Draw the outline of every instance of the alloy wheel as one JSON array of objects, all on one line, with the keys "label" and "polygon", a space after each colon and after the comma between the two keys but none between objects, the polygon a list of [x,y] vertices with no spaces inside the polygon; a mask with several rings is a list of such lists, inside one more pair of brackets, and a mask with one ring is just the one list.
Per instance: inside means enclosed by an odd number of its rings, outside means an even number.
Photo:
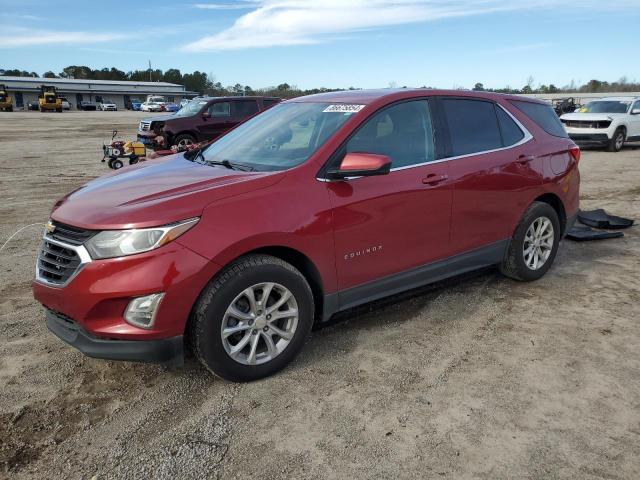
[{"label": "alloy wheel", "polygon": [[523,244],[523,253],[524,261],[527,267],[532,270],[537,270],[543,267],[547,261],[553,249],[555,232],[551,220],[546,217],[539,217],[533,221],[526,232]]},{"label": "alloy wheel", "polygon": [[264,282],[247,288],[237,295],[228,307],[224,315],[221,327],[221,336],[224,348],[227,353],[231,358],[239,363],[247,365],[257,365],[266,363],[272,360],[284,351],[293,339],[298,323],[298,306],[295,298],[289,289],[280,284],[271,282]]}]

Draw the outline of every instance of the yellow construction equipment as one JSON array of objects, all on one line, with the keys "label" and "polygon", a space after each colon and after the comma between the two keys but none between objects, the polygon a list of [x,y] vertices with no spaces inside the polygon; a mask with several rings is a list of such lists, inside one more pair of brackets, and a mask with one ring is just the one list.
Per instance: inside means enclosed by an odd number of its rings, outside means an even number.
[{"label": "yellow construction equipment", "polygon": [[41,112],[48,111],[53,111],[62,112],[62,100],[58,97],[56,88],[52,86],[41,85],[40,90],[40,94],[38,98],[39,107]]},{"label": "yellow construction equipment", "polygon": [[13,111],[13,105],[11,96],[9,95],[6,87],[4,84],[0,84],[0,111],[9,111],[9,112]]}]

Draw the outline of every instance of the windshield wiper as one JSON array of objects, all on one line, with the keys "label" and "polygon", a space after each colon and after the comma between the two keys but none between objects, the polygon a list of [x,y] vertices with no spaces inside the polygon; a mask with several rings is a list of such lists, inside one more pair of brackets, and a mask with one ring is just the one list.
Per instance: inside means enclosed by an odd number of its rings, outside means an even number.
[{"label": "windshield wiper", "polygon": [[201,158],[203,164],[210,165],[219,165],[229,169],[243,171],[252,171],[255,169],[247,165],[237,163],[229,161],[230,160],[225,159],[221,161],[211,160],[206,160],[202,154],[203,153],[199,153],[197,157]]}]

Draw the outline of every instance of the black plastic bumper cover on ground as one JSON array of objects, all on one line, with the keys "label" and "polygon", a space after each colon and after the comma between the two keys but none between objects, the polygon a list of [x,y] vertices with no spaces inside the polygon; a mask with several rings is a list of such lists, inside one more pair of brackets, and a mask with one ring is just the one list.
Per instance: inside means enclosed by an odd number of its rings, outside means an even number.
[{"label": "black plastic bumper cover on ground", "polygon": [[586,225],[597,228],[614,229],[622,229],[631,227],[634,223],[634,220],[607,214],[603,208],[590,211],[578,211],[578,218],[580,222]]},{"label": "black plastic bumper cover on ground", "polygon": [[594,230],[588,226],[574,226],[567,232],[567,238],[576,241],[583,241],[598,240],[614,238],[619,238],[625,235],[621,232],[610,232]]},{"label": "black plastic bumper cover on ground", "polygon": [[47,310],[46,316],[47,326],[52,333],[70,345],[76,348],[86,355],[95,358],[114,360],[142,362],[151,362],[175,365],[180,365],[183,361],[183,335],[165,339],[137,341],[124,340],[104,339],[93,336],[88,333],[74,321],[54,311]]}]

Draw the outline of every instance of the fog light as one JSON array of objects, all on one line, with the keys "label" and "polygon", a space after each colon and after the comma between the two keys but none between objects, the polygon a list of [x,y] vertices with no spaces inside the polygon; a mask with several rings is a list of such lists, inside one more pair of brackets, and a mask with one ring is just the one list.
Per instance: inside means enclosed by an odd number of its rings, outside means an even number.
[{"label": "fog light", "polygon": [[125,311],[124,317],[127,322],[135,326],[143,328],[149,328],[153,325],[158,307],[165,293],[157,293],[151,295],[135,298],[130,301]]}]

